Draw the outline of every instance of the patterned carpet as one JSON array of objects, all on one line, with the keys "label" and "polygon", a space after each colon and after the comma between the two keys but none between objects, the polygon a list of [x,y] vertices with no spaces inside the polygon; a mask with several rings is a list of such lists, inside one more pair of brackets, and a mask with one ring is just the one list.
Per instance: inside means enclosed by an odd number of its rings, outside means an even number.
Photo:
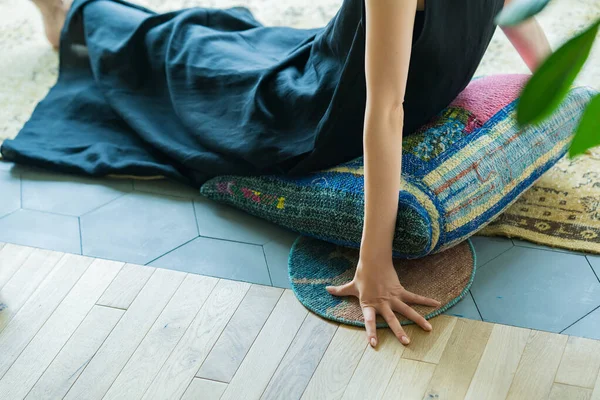
[{"label": "patterned carpet", "polygon": [[[563,160],[543,177],[497,220],[479,233],[486,235],[506,235],[556,247],[600,253],[600,151],[573,161]],[[3,0],[0,4],[0,68],[3,72],[0,79],[0,141],[15,136],[37,104],[56,80],[58,59],[56,54],[47,43],[42,33],[41,19],[31,2],[22,0]],[[243,4],[252,10],[258,19],[268,25],[285,25],[304,28],[324,26],[337,10],[343,0],[237,0],[146,0],[138,2],[159,12],[194,6],[211,7],[229,7]],[[553,0],[539,18],[554,48],[600,15],[600,3],[596,0],[580,0],[574,8],[572,0]],[[498,30],[476,74],[513,73],[529,72],[503,34]],[[600,44],[597,44],[588,63],[577,83],[600,88]]]},{"label": "patterned carpet", "polygon": [[581,157],[571,160],[564,158],[553,168],[545,174],[508,209],[498,218],[478,233],[487,236],[502,236],[515,237],[554,247],[590,253],[600,253],[600,148],[596,148],[589,156]]}]

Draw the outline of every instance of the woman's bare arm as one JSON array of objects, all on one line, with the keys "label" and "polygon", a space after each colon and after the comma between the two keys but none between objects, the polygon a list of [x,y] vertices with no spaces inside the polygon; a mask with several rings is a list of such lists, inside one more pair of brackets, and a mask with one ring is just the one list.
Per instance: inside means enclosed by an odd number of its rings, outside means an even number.
[{"label": "woman's bare arm", "polygon": [[393,312],[397,311],[429,331],[432,325],[405,303],[413,303],[437,306],[439,302],[408,292],[401,286],[392,264],[392,246],[398,209],[398,195],[400,188],[402,141],[404,118],[403,104],[410,60],[414,22],[418,0],[366,0],[366,63],[367,101],[364,126],[365,206],[364,213],[365,217],[359,263],[354,280],[346,285],[327,288],[333,295],[351,295],[359,297],[365,320],[368,340],[372,345],[376,345],[375,315],[381,314],[402,343],[408,344],[409,340]]},{"label": "woman's bare arm", "polygon": [[373,260],[392,259],[392,243],[395,227],[398,205],[398,192],[400,188],[402,141],[404,117],[403,105],[412,44],[412,35],[417,4],[417,0],[367,0],[366,33],[366,62],[365,69],[367,85],[367,102],[364,126],[365,198],[365,219],[362,242],[361,254],[363,258]]},{"label": "woman's bare arm", "polygon": [[[520,55],[531,71],[534,72],[539,66],[552,52],[550,45],[542,28],[535,18],[531,18],[516,26],[508,27],[502,27],[503,31]],[[506,0],[505,5],[511,2],[513,0]]]}]

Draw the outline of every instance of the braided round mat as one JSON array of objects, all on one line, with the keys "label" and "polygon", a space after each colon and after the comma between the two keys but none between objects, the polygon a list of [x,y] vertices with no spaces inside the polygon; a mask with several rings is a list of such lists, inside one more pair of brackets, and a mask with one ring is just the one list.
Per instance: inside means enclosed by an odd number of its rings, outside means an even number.
[{"label": "braided round mat", "polygon": [[[357,297],[334,297],[325,290],[326,286],[343,284],[353,279],[359,254],[358,250],[336,245],[316,239],[301,236],[296,240],[289,255],[288,270],[292,287],[297,297],[308,309],[325,318],[350,325],[365,326]],[[474,249],[471,242],[467,240],[441,253],[411,260],[395,259],[394,264],[402,285],[408,290],[417,294],[436,299],[443,304],[438,308],[418,305],[414,306],[415,310],[426,318],[431,318],[444,312],[463,298],[467,293],[474,279],[476,268]],[[387,323],[378,315],[377,327],[387,327]],[[398,314],[399,319],[404,326],[413,323]]]}]

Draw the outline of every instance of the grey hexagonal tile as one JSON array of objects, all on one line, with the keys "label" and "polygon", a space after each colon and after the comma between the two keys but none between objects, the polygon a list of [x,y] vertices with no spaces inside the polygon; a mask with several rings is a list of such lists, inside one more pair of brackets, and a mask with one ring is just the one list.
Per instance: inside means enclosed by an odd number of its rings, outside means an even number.
[{"label": "grey hexagonal tile", "polygon": [[81,250],[80,243],[80,233],[78,219],[74,217],[21,209],[1,219],[0,220],[0,242],[6,242],[70,253],[80,254]]},{"label": "grey hexagonal tile", "polygon": [[41,169],[37,169],[34,167],[28,165],[20,164],[4,161],[0,158],[0,170],[8,171],[15,176],[20,176],[22,173],[30,171],[44,171]]},{"label": "grey hexagonal tile", "polygon": [[268,268],[269,268],[273,286],[284,288],[291,288],[289,280],[288,269],[288,259],[291,248],[293,244],[298,237],[298,233],[286,232],[285,233],[276,238],[272,241],[264,245],[264,250]]},{"label": "grey hexagonal tile", "polygon": [[496,257],[508,250],[514,246],[511,240],[507,238],[499,237],[472,236],[470,239],[474,246],[476,255],[477,268],[481,267]]},{"label": "grey hexagonal tile", "polygon": [[587,258],[591,266],[595,272],[597,277],[600,278],[600,256],[595,256],[589,255],[585,258]]},{"label": "grey hexagonal tile", "polygon": [[600,307],[574,324],[563,331],[562,333],[568,335],[575,336],[584,337],[592,339],[600,340]]},{"label": "grey hexagonal tile", "polygon": [[170,269],[233,280],[237,280],[266,285],[270,285],[271,283],[262,248],[261,246],[215,239],[203,238],[198,238],[151,262],[151,266]]},{"label": "grey hexagonal tile", "polygon": [[253,216],[229,206],[223,205],[203,197],[194,200],[194,202],[200,235],[204,237],[223,239],[261,245],[275,239],[289,231],[286,230],[271,223]]},{"label": "grey hexagonal tile", "polygon": [[134,190],[142,192],[166,195],[187,198],[193,198],[200,197],[199,190],[187,185],[167,179],[162,179],[160,180],[134,180],[133,184],[134,186]]},{"label": "grey hexagonal tile", "polygon": [[81,222],[83,254],[91,256],[140,264],[145,264],[198,236],[192,201],[177,198],[139,193],[130,193],[91,212],[81,217]]},{"label": "grey hexagonal tile", "polygon": [[17,210],[21,207],[21,183],[19,177],[14,175],[7,171],[2,170],[0,173],[0,218],[8,214]]},{"label": "grey hexagonal tile", "polygon": [[534,249],[516,246],[489,262],[478,272],[471,290],[484,321],[492,322],[554,332],[559,332],[567,326],[596,307],[600,304],[600,285],[589,265],[583,256]]},{"label": "grey hexagonal tile", "polygon": [[449,309],[443,314],[445,314],[458,317],[472,319],[481,321],[481,317],[478,311],[474,301],[471,293],[470,292],[455,305]]},{"label": "grey hexagonal tile", "polygon": [[512,239],[515,246],[531,248],[549,251],[559,252],[564,253],[581,255],[585,255],[587,253],[581,252],[573,251],[566,249],[556,247],[552,247],[543,245],[528,241],[519,239]]},{"label": "grey hexagonal tile", "polygon": [[128,180],[120,180],[96,179],[71,175],[58,174],[36,171],[27,171],[22,173],[22,190],[23,208],[41,211],[52,212],[67,215],[80,216],[97,208],[115,199],[132,190],[132,183]]}]

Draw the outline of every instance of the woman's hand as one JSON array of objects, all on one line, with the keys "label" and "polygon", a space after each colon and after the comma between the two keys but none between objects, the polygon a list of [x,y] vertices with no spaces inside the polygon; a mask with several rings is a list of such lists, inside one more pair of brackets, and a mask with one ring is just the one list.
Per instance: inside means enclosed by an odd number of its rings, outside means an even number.
[{"label": "woman's hand", "polygon": [[354,279],[349,283],[339,286],[330,286],[326,288],[329,293],[335,296],[354,296],[359,298],[360,304],[364,317],[368,342],[374,347],[377,345],[376,322],[376,314],[380,314],[386,321],[397,338],[405,345],[409,344],[410,340],[397,319],[394,311],[413,321],[426,331],[431,331],[431,324],[407,304],[419,304],[434,307],[441,306],[439,301],[421,296],[408,291],[400,283],[391,259],[386,262],[366,262],[361,259],[358,264]]}]

